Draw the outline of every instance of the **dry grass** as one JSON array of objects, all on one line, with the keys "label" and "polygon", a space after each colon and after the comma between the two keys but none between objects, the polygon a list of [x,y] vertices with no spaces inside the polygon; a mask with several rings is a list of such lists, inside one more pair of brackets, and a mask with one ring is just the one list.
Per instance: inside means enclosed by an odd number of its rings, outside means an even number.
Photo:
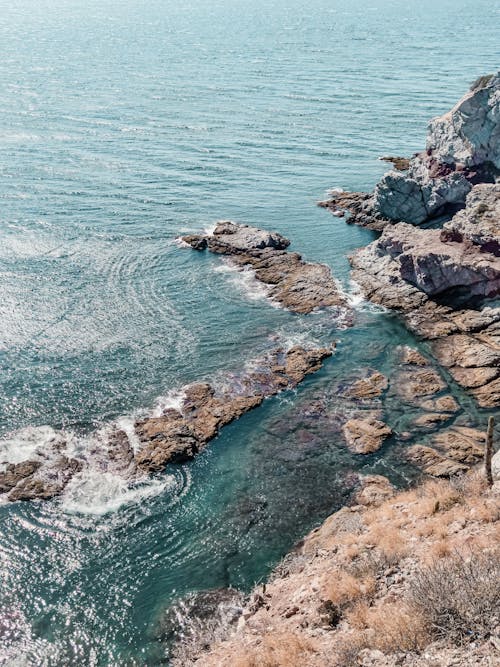
[{"label": "dry grass", "polygon": [[363,601],[359,601],[346,615],[346,619],[352,628],[358,631],[349,638],[344,637],[338,650],[339,655],[338,664],[358,664],[349,658],[363,648],[378,649],[385,653],[406,652],[417,652],[421,650],[429,643],[430,637],[425,618],[404,602],[390,603],[384,603],[371,607]]},{"label": "dry grass", "polygon": [[238,654],[233,654],[227,665],[231,667],[288,667],[305,665],[315,652],[312,642],[298,634],[290,632],[283,633],[271,633],[264,635],[260,645],[246,648]]},{"label": "dry grass", "polygon": [[369,530],[363,537],[363,542],[368,545],[375,545],[378,552],[381,554],[387,565],[395,565],[403,558],[408,555],[409,551],[408,539],[405,537],[403,532],[383,522],[372,525]]},{"label": "dry grass", "polygon": [[341,608],[351,605],[359,599],[372,599],[375,593],[377,584],[375,578],[371,575],[359,577],[343,570],[336,570],[329,574],[325,587],[325,597],[337,606]]}]

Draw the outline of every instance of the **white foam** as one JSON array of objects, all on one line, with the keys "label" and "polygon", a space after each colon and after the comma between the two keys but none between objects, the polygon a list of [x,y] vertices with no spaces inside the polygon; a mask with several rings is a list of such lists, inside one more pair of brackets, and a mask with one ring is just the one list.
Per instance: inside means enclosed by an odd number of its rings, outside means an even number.
[{"label": "white foam", "polygon": [[138,503],[161,494],[166,490],[175,486],[175,476],[166,475],[161,478],[146,479],[138,483],[132,484],[123,478],[111,473],[101,472],[88,468],[83,471],[74,475],[68,484],[60,501],[62,509],[67,513],[100,516],[114,512],[124,506]]},{"label": "white foam", "polygon": [[264,284],[257,280],[255,273],[251,268],[242,268],[232,265],[228,259],[222,264],[214,268],[215,273],[227,274],[230,281],[237,290],[247,298],[252,301],[257,301],[265,299],[269,301],[271,305],[277,308],[282,307],[272,299],[269,294],[269,288]]},{"label": "white foam", "polygon": [[53,445],[59,442],[61,443],[66,440],[65,433],[56,431],[51,426],[42,426],[40,427],[26,427],[8,436],[0,441],[0,465],[8,463],[18,463],[30,459],[40,459],[44,457],[47,450],[52,450]]},{"label": "white foam", "polygon": [[381,305],[370,302],[366,300],[360,286],[355,281],[351,280],[350,283],[350,290],[345,293],[348,302],[351,307],[359,312],[384,313],[388,312],[388,309]]},{"label": "white foam", "polygon": [[218,222],[216,222],[211,225],[204,228],[203,231],[205,235],[212,236],[214,233]]},{"label": "white foam", "polygon": [[184,389],[169,390],[165,395],[159,398],[155,407],[151,413],[153,417],[161,417],[167,409],[174,409],[180,412],[186,396]]},{"label": "white foam", "polygon": [[140,440],[135,430],[134,426],[135,422],[135,418],[131,417],[120,417],[116,422],[116,427],[124,431],[133,450],[135,454],[138,452],[141,446]]}]

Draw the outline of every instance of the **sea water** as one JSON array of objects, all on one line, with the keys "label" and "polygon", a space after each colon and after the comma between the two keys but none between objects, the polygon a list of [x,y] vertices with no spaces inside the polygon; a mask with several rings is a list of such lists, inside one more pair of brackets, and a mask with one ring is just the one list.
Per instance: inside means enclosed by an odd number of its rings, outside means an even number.
[{"label": "sea water", "polygon": [[[135,416],[176,403],[182,385],[203,377],[220,381],[275,345],[337,343],[336,355],[297,390],[272,399],[231,426],[191,465],[173,466],[163,475],[135,486],[95,469],[76,476],[61,497],[50,502],[0,505],[0,561],[1,565],[0,664],[12,666],[158,665],[165,661],[161,615],[173,600],[189,592],[227,585],[247,589],[264,577],[295,541],[342,504],[352,488],[352,472],[381,472],[402,485],[413,475],[393,440],[367,459],[349,454],[336,429],[317,425],[309,405],[322,400],[339,420],[338,388],[366,369],[392,370],[396,345],[415,343],[393,315],[364,303],[349,280],[348,253],[375,238],[372,232],[349,226],[315,206],[329,188],[370,189],[388,166],[376,159],[385,154],[407,156],[423,147],[428,119],[449,109],[476,77],[498,68],[499,6],[494,0],[309,0],[244,1],[240,0],[1,0],[0,7],[0,428],[2,460],[17,461],[51,438],[64,438],[75,450],[85,450],[117,420],[130,431]],[[273,306],[250,274],[234,272],[218,257],[192,252],[175,241],[180,234],[208,229],[219,219],[229,219],[283,232],[307,259],[328,263],[356,307],[355,327],[346,330],[331,312],[299,317]],[[408,428],[408,416],[394,394],[387,420],[398,431]],[[474,411],[464,395],[453,388],[465,413]]]}]

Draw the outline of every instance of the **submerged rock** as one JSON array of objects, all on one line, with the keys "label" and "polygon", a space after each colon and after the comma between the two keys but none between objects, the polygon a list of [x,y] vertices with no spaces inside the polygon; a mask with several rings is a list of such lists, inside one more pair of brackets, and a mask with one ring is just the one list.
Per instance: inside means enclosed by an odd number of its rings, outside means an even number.
[{"label": "submerged rock", "polygon": [[203,236],[189,235],[182,239],[195,249],[200,250],[207,248],[212,252],[229,256],[232,263],[243,269],[247,267],[253,269],[256,279],[269,286],[269,297],[293,312],[307,314],[318,308],[337,306],[347,309],[347,301],[341,293],[331,274],[329,267],[318,263],[305,262],[298,253],[290,253],[285,250],[291,242],[280,234],[230,222],[220,222],[211,235]]},{"label": "submerged rock", "polygon": [[378,371],[366,378],[363,378],[355,382],[348,390],[347,394],[353,398],[365,400],[368,399],[372,399],[381,396],[388,387],[388,381],[386,377]]},{"label": "submerged rock", "polygon": [[484,455],[485,441],[485,433],[476,429],[455,425],[435,434],[429,446],[421,445],[415,445],[408,450],[408,457],[428,474],[439,477],[451,476],[466,471],[468,467],[480,461]]}]

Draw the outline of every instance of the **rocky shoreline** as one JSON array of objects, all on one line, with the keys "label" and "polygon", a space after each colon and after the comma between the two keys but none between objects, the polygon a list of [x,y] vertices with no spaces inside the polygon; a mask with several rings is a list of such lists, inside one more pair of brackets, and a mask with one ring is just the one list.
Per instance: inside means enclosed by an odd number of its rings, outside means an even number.
[{"label": "rocky shoreline", "polygon": [[[384,176],[372,193],[337,192],[321,205],[348,221],[382,233],[378,239],[351,256],[352,277],[368,300],[399,313],[408,329],[422,341],[425,349],[445,374],[437,370],[430,359],[411,347],[402,350],[399,370],[389,379],[377,371],[347,386],[343,397],[364,408],[343,423],[341,429],[347,447],[361,456],[376,451],[394,432],[383,420],[383,397],[395,390],[403,404],[417,405],[425,412],[414,420],[416,430],[434,432],[429,442],[406,447],[406,456],[426,474],[445,480],[425,482],[415,489],[397,494],[387,479],[378,476],[362,479],[352,507],[342,508],[306,537],[274,572],[268,584],[255,590],[232,616],[184,634],[173,647],[174,667],[198,664],[252,667],[257,665],[354,666],[490,665],[499,657],[500,641],[498,618],[498,544],[500,453],[494,456],[494,488],[488,489],[482,471],[473,467],[484,457],[485,433],[454,417],[460,408],[448,390],[448,377],[464,389],[482,410],[500,407],[500,309],[494,301],[500,290],[500,73],[478,79],[450,112],[431,121],[425,150],[409,159],[388,157],[396,168]],[[491,569],[488,592],[470,589],[469,580],[477,575],[468,563]],[[185,240],[199,250],[201,245],[219,253],[218,239],[194,237]],[[492,622],[486,630],[482,624],[485,613]],[[238,264],[252,264],[248,257],[238,257]],[[470,613],[476,604],[482,606],[482,613]],[[494,605],[486,613],[486,598]]]},{"label": "rocky shoreline", "polygon": [[383,232],[380,238],[351,256],[352,277],[369,300],[400,313],[409,329],[428,344],[433,355],[457,383],[472,394],[481,408],[494,408],[500,406],[500,343],[499,332],[500,310],[493,300],[500,292],[500,183],[496,181],[500,172],[500,72],[490,77],[482,77],[449,113],[430,122],[426,150],[409,160],[407,173],[392,171],[385,175],[372,193],[338,193],[329,201],[321,204],[351,222]]},{"label": "rocky shoreline", "polygon": [[47,446],[38,448],[29,459],[16,463],[4,463],[4,469],[0,474],[0,493],[9,501],[49,499],[61,494],[74,475],[89,467],[104,472],[111,472],[121,476],[132,483],[139,482],[146,476],[162,471],[168,464],[188,461],[202,451],[210,441],[218,435],[221,429],[247,412],[261,405],[265,398],[277,395],[281,391],[295,388],[306,376],[319,370],[324,360],[332,355],[332,348],[307,349],[299,345],[286,350],[277,349],[254,361],[250,370],[245,370],[228,379],[228,387],[221,389],[208,383],[194,383],[183,388],[181,404],[178,409],[166,408],[160,416],[151,416],[135,421],[131,434],[115,426],[95,439],[93,446],[87,451],[74,453],[64,433],[57,434]]}]

